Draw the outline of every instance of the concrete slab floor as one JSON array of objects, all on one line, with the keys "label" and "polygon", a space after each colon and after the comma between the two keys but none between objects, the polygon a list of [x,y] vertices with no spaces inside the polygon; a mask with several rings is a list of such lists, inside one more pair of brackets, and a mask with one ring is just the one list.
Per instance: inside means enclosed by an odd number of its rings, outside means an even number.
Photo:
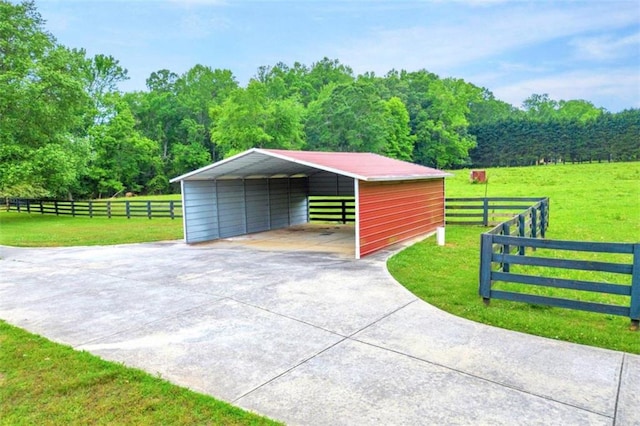
[{"label": "concrete slab floor", "polygon": [[391,278],[384,265],[390,250],[358,261],[340,254],[297,250],[258,249],[242,242],[224,242],[192,246],[174,242],[98,247],[39,249],[0,248],[0,318],[48,338],[143,370],[289,424],[311,425],[346,424],[577,424],[640,425],[640,356],[555,341],[490,327],[454,317],[419,300]]},{"label": "concrete slab floor", "polygon": [[332,253],[351,258],[355,257],[355,229],[354,224],[322,223],[308,223],[281,229],[250,234],[213,241],[204,244],[218,245],[231,242],[232,243],[263,250],[296,251],[308,251]]}]

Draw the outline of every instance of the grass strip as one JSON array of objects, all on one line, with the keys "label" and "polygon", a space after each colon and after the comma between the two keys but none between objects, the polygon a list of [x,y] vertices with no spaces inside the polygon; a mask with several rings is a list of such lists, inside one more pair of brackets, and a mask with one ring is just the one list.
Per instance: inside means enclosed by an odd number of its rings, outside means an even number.
[{"label": "grass strip", "polygon": [[274,425],[279,423],[245,411],[226,403],[172,384],[158,377],[115,363],[107,362],[86,352],[75,351],[70,347],[54,343],[0,321],[0,425],[116,424],[154,425],[159,424],[238,425]]},{"label": "grass strip", "polygon": [[100,245],[108,245],[183,239],[182,219],[154,218],[155,219],[137,218],[129,219],[125,218],[87,217],[76,217],[21,213],[0,211],[0,244],[5,245],[25,247],[87,246]]}]

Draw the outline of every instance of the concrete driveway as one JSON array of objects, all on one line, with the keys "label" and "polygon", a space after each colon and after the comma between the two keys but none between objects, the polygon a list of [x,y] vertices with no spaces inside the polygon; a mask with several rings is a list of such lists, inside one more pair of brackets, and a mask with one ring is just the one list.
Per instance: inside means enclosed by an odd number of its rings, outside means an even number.
[{"label": "concrete driveway", "polygon": [[0,248],[0,318],[55,341],[162,376],[168,380],[290,424],[310,425],[365,424],[443,424],[640,425],[640,356],[549,340],[482,325],[449,315],[417,299],[392,279],[384,267],[388,251],[357,261],[339,255],[313,252],[269,252],[231,243],[194,246],[173,242],[100,247],[37,249]]}]

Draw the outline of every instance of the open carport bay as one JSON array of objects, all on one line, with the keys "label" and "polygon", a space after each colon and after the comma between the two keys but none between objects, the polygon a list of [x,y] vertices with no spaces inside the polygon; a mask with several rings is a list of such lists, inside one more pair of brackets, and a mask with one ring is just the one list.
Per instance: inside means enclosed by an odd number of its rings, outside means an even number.
[{"label": "open carport bay", "polygon": [[354,247],[355,235],[355,229],[353,224],[322,223],[307,223],[302,225],[297,225],[281,229],[237,236],[200,244],[214,248],[230,243],[260,250],[289,251],[300,251],[332,253],[343,257],[353,259],[355,251]]},{"label": "open carport bay", "polygon": [[0,248],[0,318],[51,339],[161,376],[169,380],[291,424],[312,425],[341,424],[573,424],[639,425],[640,356],[571,344],[498,329],[451,316],[419,300],[391,278],[385,268],[386,251],[358,261],[334,254],[303,251],[257,250],[247,245],[226,242],[192,245],[176,242],[98,247],[39,249]]}]

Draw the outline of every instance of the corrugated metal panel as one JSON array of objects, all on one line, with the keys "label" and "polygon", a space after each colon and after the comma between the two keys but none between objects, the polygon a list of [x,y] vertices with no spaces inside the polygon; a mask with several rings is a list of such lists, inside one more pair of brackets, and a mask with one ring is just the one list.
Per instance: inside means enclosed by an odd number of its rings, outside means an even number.
[{"label": "corrugated metal panel", "polygon": [[390,180],[442,178],[450,174],[443,171],[371,153],[345,152],[292,151],[286,150],[256,149],[256,152],[269,154],[305,165],[367,181]]},{"label": "corrugated metal panel", "polygon": [[302,224],[308,222],[308,216],[307,212],[308,208],[307,185],[308,182],[306,178],[298,178],[294,179],[289,179],[289,225],[287,226]]},{"label": "corrugated metal panel", "polygon": [[433,180],[392,182],[359,182],[358,192],[359,222],[359,235],[360,255],[363,256],[399,242],[434,231],[439,226],[444,226],[444,179]]},{"label": "corrugated metal panel", "polygon": [[354,189],[353,178],[348,177],[327,172],[320,172],[309,176],[309,195],[314,196],[354,196]]},{"label": "corrugated metal panel", "polygon": [[354,189],[354,179],[350,177],[339,175],[337,175],[338,181],[338,196],[355,196]]},{"label": "corrugated metal panel", "polygon": [[278,229],[288,226],[289,222],[289,195],[288,191],[289,185],[288,179],[269,179],[269,186],[270,212],[270,229]]},{"label": "corrugated metal panel", "polygon": [[268,183],[267,179],[251,179],[245,181],[246,218],[247,232],[249,233],[265,231],[270,229],[269,212],[269,200]]},{"label": "corrugated metal panel", "polygon": [[242,180],[223,180],[216,182],[219,228],[220,238],[242,235],[246,233],[244,184]]},{"label": "corrugated metal panel", "polygon": [[186,243],[195,243],[219,238],[216,207],[215,186],[215,182],[211,181],[185,181],[183,184],[183,207],[185,238]]}]

